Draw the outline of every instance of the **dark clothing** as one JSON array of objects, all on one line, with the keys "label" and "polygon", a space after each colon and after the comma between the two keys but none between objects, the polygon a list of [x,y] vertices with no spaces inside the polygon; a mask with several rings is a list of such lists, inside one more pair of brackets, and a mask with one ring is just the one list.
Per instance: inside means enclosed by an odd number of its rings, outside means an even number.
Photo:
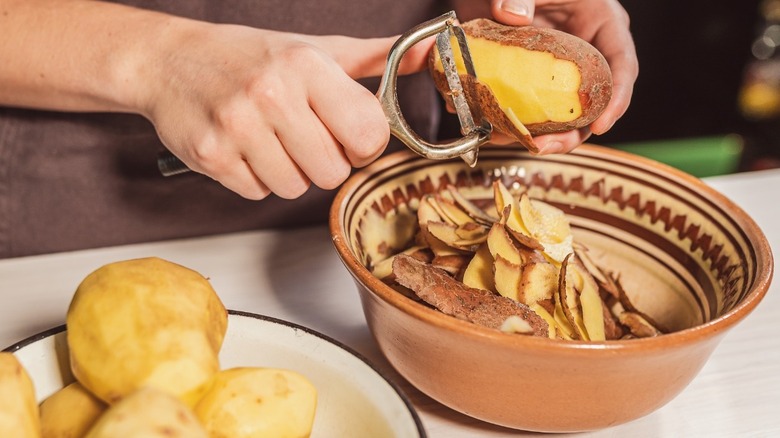
[{"label": "dark clothing", "polygon": [[[192,173],[165,178],[158,173],[156,155],[163,147],[152,125],[141,116],[121,114],[60,113],[0,107],[0,258],[265,228],[298,226],[325,222],[334,191],[326,192],[313,187],[298,200],[283,200],[273,196],[261,201],[247,201],[206,176]],[[208,21],[241,24],[262,28],[312,34],[337,34],[360,37],[378,37],[398,34],[440,13],[436,2],[428,0],[404,0],[392,2],[373,0],[346,1],[330,0],[307,1],[297,0],[242,1],[174,0],[148,1],[136,0],[122,3]],[[416,131],[432,140],[438,120],[437,98],[427,73],[399,78],[398,88],[404,115]],[[364,82],[369,89],[376,92],[377,79]],[[387,150],[399,148],[395,140]]]}]

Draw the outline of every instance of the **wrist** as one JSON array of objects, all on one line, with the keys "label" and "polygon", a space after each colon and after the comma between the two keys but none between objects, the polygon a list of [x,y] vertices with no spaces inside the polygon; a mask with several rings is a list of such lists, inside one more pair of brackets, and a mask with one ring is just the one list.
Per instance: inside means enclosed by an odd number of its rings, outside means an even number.
[{"label": "wrist", "polygon": [[151,15],[139,21],[142,25],[125,51],[111,60],[111,75],[117,103],[123,111],[137,113],[151,119],[157,100],[172,88],[178,86],[177,79],[171,74],[172,66],[177,62],[177,58],[185,46],[192,43],[192,37],[199,27],[211,24],[170,15],[151,13]]}]

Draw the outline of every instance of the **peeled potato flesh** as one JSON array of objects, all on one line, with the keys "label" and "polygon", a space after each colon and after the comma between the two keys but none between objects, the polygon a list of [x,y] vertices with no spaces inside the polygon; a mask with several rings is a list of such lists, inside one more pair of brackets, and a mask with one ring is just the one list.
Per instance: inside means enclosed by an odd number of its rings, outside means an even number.
[{"label": "peeled potato flesh", "polygon": [[194,408],[195,413],[212,438],[293,438],[308,437],[312,429],[317,401],[317,390],[308,379],[295,371],[270,368],[248,367],[239,367],[221,371],[214,379],[212,386]]},{"label": "peeled potato flesh", "polygon": [[40,405],[40,414],[42,433],[43,438],[76,438],[83,437],[106,409],[106,404],[87,391],[79,382],[73,382],[46,398]]},{"label": "peeled potato flesh", "polygon": [[24,367],[12,353],[0,352],[0,437],[28,438],[41,436],[39,414],[33,383]]},{"label": "peeled potato flesh", "polygon": [[110,404],[144,386],[151,386],[168,392],[192,404],[205,389],[205,385],[219,369],[218,355],[227,327],[227,312],[208,280],[199,273],[174,263],[157,258],[146,258],[110,263],[89,274],[78,287],[67,313],[67,336],[73,373],[77,380],[93,394]]},{"label": "peeled potato flesh", "polygon": [[178,399],[167,393],[150,387],[144,387],[130,394],[110,407],[97,421],[85,438],[208,438],[207,433],[190,409]]}]

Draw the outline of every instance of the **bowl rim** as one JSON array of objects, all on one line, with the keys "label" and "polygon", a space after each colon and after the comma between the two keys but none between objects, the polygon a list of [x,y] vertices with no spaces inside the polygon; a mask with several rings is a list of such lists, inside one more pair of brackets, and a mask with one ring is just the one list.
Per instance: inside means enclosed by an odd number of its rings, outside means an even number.
[{"label": "bowl rim", "polygon": [[[457,332],[470,338],[511,347],[533,348],[543,352],[554,352],[589,356],[591,351],[649,352],[676,346],[681,348],[699,341],[724,334],[753,311],[768,291],[774,273],[774,260],[767,238],[754,220],[740,207],[728,198],[696,177],[670,166],[648,158],[598,145],[588,143],[580,146],[567,155],[610,156],[629,162],[641,168],[652,168],[654,173],[689,184],[709,202],[731,212],[731,219],[742,228],[757,256],[756,276],[746,296],[736,306],[725,313],[705,323],[657,337],[606,341],[562,341],[542,337],[507,334],[447,315],[416,302],[391,288],[376,277],[359,262],[347,245],[347,237],[341,220],[350,197],[359,186],[374,173],[408,160],[426,160],[409,150],[403,150],[389,154],[353,174],[341,187],[333,200],[329,214],[329,228],[333,244],[340,259],[357,283],[361,283],[376,297],[408,315],[438,328]],[[485,149],[522,154],[524,158],[534,159],[534,155],[523,149],[511,149],[507,146],[485,145]],[[431,166],[438,163],[430,160]]]},{"label": "bowl rim", "polygon": [[[419,414],[410,399],[400,386],[393,381],[373,363],[366,357],[349,346],[336,339],[308,327],[289,321],[266,315],[244,311],[227,309],[228,315],[250,318],[287,327],[297,331],[301,331],[333,345],[345,351],[369,367],[374,374],[386,382],[399,397],[414,422],[420,438],[426,438],[427,434]],[[66,331],[66,324],[62,324],[32,335],[13,344],[0,351],[13,353],[44,339]]]}]

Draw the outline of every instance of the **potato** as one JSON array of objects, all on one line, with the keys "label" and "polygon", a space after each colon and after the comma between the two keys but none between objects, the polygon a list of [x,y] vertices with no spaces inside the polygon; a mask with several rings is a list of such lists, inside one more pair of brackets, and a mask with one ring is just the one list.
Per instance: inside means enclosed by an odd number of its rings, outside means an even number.
[{"label": "potato", "polygon": [[127,438],[206,438],[208,435],[190,409],[179,400],[166,392],[149,387],[144,387],[130,394],[110,407],[98,420],[86,436],[86,438],[114,438],[118,437]]},{"label": "potato", "polygon": [[257,438],[268,437],[279,438],[308,437],[312,429],[317,401],[316,388],[303,376],[293,371],[269,368],[247,367],[239,367],[224,370],[217,374],[210,389],[196,405],[194,409],[196,415],[207,430],[211,438]]},{"label": "potato", "polygon": [[13,437],[18,438],[41,437],[38,406],[32,381],[24,368],[13,353],[0,352],[0,437]]},{"label": "potato", "polygon": [[[611,71],[605,59],[599,51],[580,38],[557,30],[530,26],[516,27],[502,25],[487,19],[477,19],[462,24],[477,76],[477,81],[466,75],[458,45],[453,38],[453,50],[466,97],[478,118],[483,117],[492,123],[495,129],[514,138],[531,150],[537,150],[530,136],[568,131],[587,126],[602,113],[611,98],[612,88]],[[450,92],[437,50],[433,50],[429,59],[430,70],[439,91],[448,101]]]},{"label": "potato", "polygon": [[205,386],[219,369],[218,355],[227,327],[227,311],[206,278],[191,269],[157,258],[145,258],[110,263],[89,274],[78,287],[67,313],[67,337],[73,374],[84,387],[101,399],[111,404],[141,387],[150,386],[169,392],[192,405],[206,388]]},{"label": "potato", "polygon": [[82,438],[106,409],[106,404],[98,399],[77,382],[73,382],[46,398],[40,405],[40,417],[42,434],[42,438]]}]

